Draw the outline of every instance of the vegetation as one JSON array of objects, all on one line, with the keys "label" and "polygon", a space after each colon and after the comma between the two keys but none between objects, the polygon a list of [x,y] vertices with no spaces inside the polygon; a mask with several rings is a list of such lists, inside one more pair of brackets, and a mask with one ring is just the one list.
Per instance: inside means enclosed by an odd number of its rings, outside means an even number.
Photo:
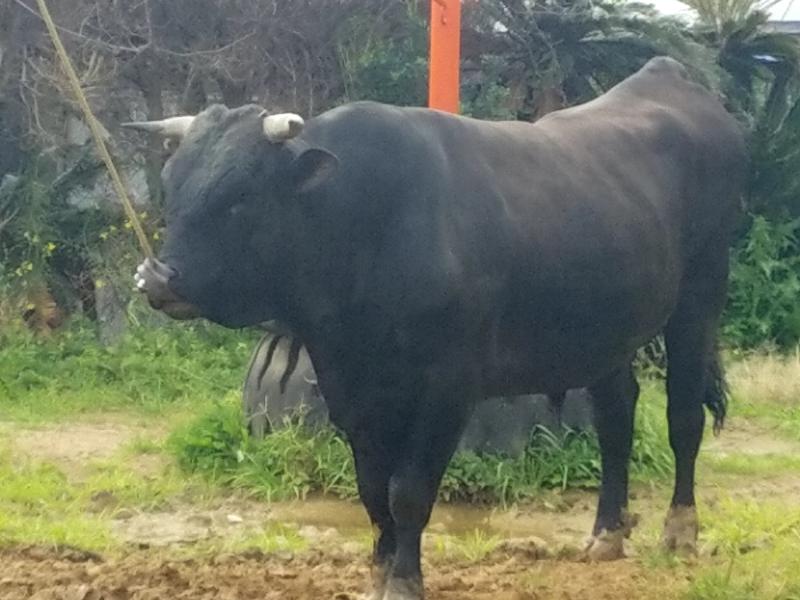
[{"label": "vegetation", "polygon": [[723,329],[726,342],[741,348],[752,348],[769,341],[783,348],[791,348],[800,338],[800,305],[797,301],[800,289],[800,219],[782,220],[772,220],[762,216],[756,216],[747,235],[734,251],[726,322]]},{"label": "vegetation", "polygon": [[246,362],[256,337],[208,325],[196,324],[188,326],[177,324],[156,328],[142,327],[134,329],[117,344],[105,347],[97,344],[94,325],[75,321],[53,338],[43,338],[21,328],[0,330],[0,410],[6,419],[49,420],[77,412],[95,412],[101,410],[138,410],[157,411],[177,404],[200,405],[240,387]]},{"label": "vegetation", "polygon": [[[689,1],[700,17],[695,25],[658,15],[649,5],[617,1],[562,0],[547,4],[496,0],[465,5],[463,111],[477,117],[535,119],[553,109],[591,99],[637,69],[651,56],[668,53],[682,61],[698,81],[720,94],[749,130],[754,163],[746,214],[732,258],[733,276],[725,329],[727,345],[752,348],[768,342],[788,349],[800,340],[800,320],[791,300],[800,281],[795,218],[799,217],[800,51],[797,38],[766,29],[766,3],[747,0],[733,2]],[[427,42],[426,3],[410,0],[295,2],[284,2],[273,12],[257,1],[196,3],[153,0],[125,9],[102,2],[51,1],[61,26],[82,34],[65,36],[99,117],[110,126],[135,115],[158,118],[166,112],[197,109],[214,100],[236,105],[255,99],[266,106],[314,114],[347,100],[366,98],[401,104],[425,103]],[[132,302],[129,275],[138,256],[128,226],[115,203],[108,202],[101,164],[80,137],[80,115],[69,101],[47,40],[38,29],[27,38],[0,36],[3,62],[0,66],[0,117],[16,137],[2,152],[17,152],[0,164],[0,178],[8,171],[0,190],[0,325],[22,319],[39,332],[55,328],[71,313],[100,321],[104,342],[115,338],[127,322],[151,323],[155,317]],[[153,200],[141,214],[156,244],[162,221],[158,172],[164,156],[153,146],[143,153],[128,144],[142,142],[114,130],[115,151],[137,180],[134,196]],[[35,17],[16,2],[0,4],[0,18],[15,32]]]},{"label": "vegetation", "polygon": [[797,577],[798,534],[800,534],[800,512],[780,504],[726,499],[710,517],[711,521],[708,542],[718,557],[718,564],[706,568],[695,578],[686,594],[686,600],[732,600],[744,599],[774,600],[796,598],[800,592],[800,581]]},{"label": "vegetation", "polygon": [[[251,440],[242,424],[241,405],[236,396],[231,396],[172,436],[170,447],[180,465],[190,472],[200,473],[227,486],[246,490],[269,499],[303,498],[312,493],[322,493],[352,499],[357,493],[351,453],[344,439],[330,429],[312,432],[300,426],[290,426],[273,433],[262,440]],[[456,454],[443,480],[440,495],[443,500],[508,504],[535,497],[545,489],[561,489],[598,485],[600,470],[599,452],[594,435],[569,431],[560,436],[540,427],[532,433],[529,445],[520,457],[464,452]],[[663,404],[653,389],[642,398],[643,409],[639,411],[632,463],[634,478],[652,480],[671,474],[672,457],[668,447],[662,414]]]},{"label": "vegetation", "polygon": [[[338,432],[290,427],[256,442],[242,425],[239,391],[247,359],[258,335],[256,331],[232,332],[209,325],[168,323],[132,296],[129,278],[138,256],[127,223],[105,190],[102,168],[89,147],[68,133],[81,125],[44,36],[20,2],[0,2],[0,97],[0,523],[0,542],[43,542],[105,551],[118,545],[111,523],[121,510],[151,511],[183,502],[201,503],[231,493],[276,501],[325,494],[350,500],[356,493],[351,453]],[[693,26],[660,16],[645,5],[615,1],[559,0],[545,4],[505,0],[465,3],[463,113],[484,118],[535,119],[552,110],[595,97],[657,54],[668,53],[684,62],[695,79],[719,94],[747,129],[753,162],[745,213],[731,257],[731,286],[722,339],[733,392],[732,414],[773,431],[788,444],[800,440],[800,369],[796,351],[800,338],[800,55],[797,39],[767,30],[763,3],[692,1],[701,19]],[[111,131],[115,153],[128,170],[145,226],[157,246],[162,219],[158,173],[163,157],[155,145],[144,153],[112,125],[132,117],[156,118],[180,110],[193,111],[214,100],[236,105],[255,99],[264,106],[313,114],[348,100],[368,98],[401,104],[425,103],[428,4],[411,0],[284,1],[278,3],[154,0],[134,4],[51,0],[68,45],[97,114]],[[753,503],[744,491],[711,504],[703,516],[706,563],[692,573],[685,600],[800,597],[797,563],[800,518],[789,502]],[[460,453],[449,467],[441,489],[442,500],[510,504],[543,497],[544,492],[597,486],[600,456],[591,433],[537,431],[520,458]],[[138,436],[110,459],[90,464],[85,478],[74,480],[56,463],[23,459],[12,451],[13,431],[66,419],[90,419],[98,413],[144,424],[155,434]],[[650,357],[638,413],[632,472],[635,489],[667,490],[673,468],[663,416],[662,371]],[[798,474],[800,466],[794,453],[703,455],[703,481],[729,483]],[[308,543],[294,527],[271,523],[226,543],[225,549],[297,550]],[[476,562],[498,546],[498,537],[478,529],[454,545],[438,537],[439,554]],[[682,575],[689,563],[657,554],[655,534],[643,542],[639,562]],[[164,460],[163,470],[143,478],[130,465],[144,455]]]}]

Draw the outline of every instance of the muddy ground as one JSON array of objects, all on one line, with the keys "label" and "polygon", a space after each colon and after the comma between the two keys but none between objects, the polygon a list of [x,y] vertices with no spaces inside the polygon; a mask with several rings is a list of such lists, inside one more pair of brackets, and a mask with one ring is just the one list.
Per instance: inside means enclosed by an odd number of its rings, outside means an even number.
[{"label": "muddy ground", "polygon": [[[73,548],[13,545],[0,549],[0,600],[104,600],[219,599],[344,600],[362,598],[368,587],[368,527],[361,505],[322,500],[271,505],[234,497],[200,507],[174,502],[158,509],[117,511],[111,525],[120,546],[102,555]],[[634,533],[641,541],[629,545],[630,558],[612,563],[589,564],[582,561],[580,550],[593,518],[595,493],[574,492],[543,500],[539,505],[510,510],[490,510],[467,507],[438,507],[426,538],[426,587],[429,600],[481,599],[492,600],[616,600],[646,598],[679,598],[691,581],[696,565],[712,559],[713,549],[703,548],[700,558],[666,568],[655,568],[638,554],[653,552],[668,490],[641,488],[634,493],[634,509],[643,514],[643,525]],[[56,465],[75,482],[86,476],[86,464],[109,457],[145,431],[133,424],[112,422],[92,422],[24,429],[16,426],[11,438],[15,454]],[[708,441],[704,453],[795,454],[800,446],[779,439],[771,432],[745,424],[733,425],[722,439]],[[247,550],[225,551],[225,541],[268,523],[291,524],[307,544],[300,550]],[[739,485],[736,492],[746,497],[756,489],[772,497],[796,498],[800,492],[800,474],[789,474],[782,478]],[[448,545],[458,546],[460,537],[476,534],[493,540],[492,549],[470,558],[469,552],[448,552]],[[142,456],[134,468],[146,478],[163,466],[164,456]],[[704,503],[713,506],[719,489],[701,484]]]},{"label": "muddy ground", "polygon": [[[268,556],[261,554],[244,554],[173,560],[159,554],[137,551],[119,559],[107,560],[77,551],[20,548],[1,552],[0,598],[7,600],[157,600],[168,599],[217,600],[251,599],[270,600],[321,599],[344,600],[362,598],[369,575],[364,557],[330,549],[322,552],[311,551],[299,556]],[[600,564],[584,564],[563,560],[538,560],[529,555],[493,555],[477,564],[427,564],[427,586],[429,600],[483,599],[500,600],[581,599],[614,600],[653,597],[657,589],[659,598],[669,598],[685,586],[685,575],[663,575],[656,577],[631,560]]]}]

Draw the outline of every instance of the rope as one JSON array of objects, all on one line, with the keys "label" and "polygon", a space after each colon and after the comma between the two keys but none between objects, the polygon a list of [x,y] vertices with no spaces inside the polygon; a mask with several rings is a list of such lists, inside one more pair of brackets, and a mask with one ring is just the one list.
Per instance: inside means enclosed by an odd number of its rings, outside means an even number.
[{"label": "rope", "polygon": [[71,62],[62,43],[54,23],[44,0],[37,0],[38,7],[67,76],[90,129],[100,155],[107,168],[116,192],[121,200],[126,214],[135,232],[142,250],[146,257],[153,257],[154,253],[130,200],[125,187],[109,153],[103,138],[103,132],[99,123],[92,112]]}]

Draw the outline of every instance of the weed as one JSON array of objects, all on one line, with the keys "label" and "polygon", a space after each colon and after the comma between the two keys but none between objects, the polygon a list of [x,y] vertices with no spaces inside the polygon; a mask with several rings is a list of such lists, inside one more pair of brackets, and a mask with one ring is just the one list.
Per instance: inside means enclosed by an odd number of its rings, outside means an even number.
[{"label": "weed", "polygon": [[712,553],[719,557],[719,564],[706,568],[695,576],[685,596],[686,600],[750,600],[755,598],[766,600],[790,600],[799,597],[800,581],[800,509],[772,503],[751,501],[739,502],[728,499],[719,504],[714,511],[709,513],[705,536],[712,548]]},{"label": "weed", "polygon": [[800,341],[800,306],[796,301],[800,286],[800,242],[797,237],[800,232],[800,220],[770,220],[762,216],[755,216],[746,237],[734,253],[731,274],[731,288],[723,330],[727,340],[737,345],[751,348],[761,344],[773,342],[784,348]]},{"label": "weed", "polygon": [[488,533],[481,529],[477,528],[462,536],[436,534],[432,535],[433,542],[432,549],[436,557],[440,559],[454,559],[471,563],[477,563],[483,560],[498,547],[502,540],[499,536]]},{"label": "weed", "polygon": [[356,488],[352,455],[345,441],[331,429],[323,429],[313,434],[300,426],[291,426],[274,432],[260,441],[251,440],[245,429],[238,396],[232,394],[194,422],[174,433],[167,444],[185,470],[204,474],[214,481],[236,488],[249,490],[257,496],[270,500],[305,497],[312,492],[321,492],[344,498],[356,497]]},{"label": "weed", "polygon": [[[342,498],[354,498],[357,490],[351,452],[344,438],[330,428],[324,428],[313,432],[300,425],[292,425],[274,432],[262,440],[254,440],[249,437],[244,426],[238,394],[229,394],[223,401],[214,404],[210,410],[173,434],[167,446],[185,471],[201,473],[216,483],[245,490],[269,500],[303,498],[312,493],[330,494]],[[443,479],[440,495],[444,501],[495,502],[507,504],[535,496],[545,489],[596,486],[600,476],[600,459],[595,436],[586,432],[567,431],[561,435],[537,427],[524,453],[518,457],[468,452],[456,453]],[[648,386],[647,397],[637,416],[637,431],[633,451],[632,472],[634,479],[653,479],[671,473],[672,460],[666,439],[663,415],[663,401]]]}]

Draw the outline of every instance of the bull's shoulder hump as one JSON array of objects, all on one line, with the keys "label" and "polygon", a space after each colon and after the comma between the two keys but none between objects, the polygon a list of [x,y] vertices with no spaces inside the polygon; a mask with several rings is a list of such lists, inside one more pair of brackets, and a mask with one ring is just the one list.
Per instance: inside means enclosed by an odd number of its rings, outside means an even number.
[{"label": "bull's shoulder hump", "polygon": [[400,152],[417,153],[437,153],[453,135],[457,137],[470,128],[463,126],[468,120],[462,117],[422,107],[403,107],[367,101],[345,104],[328,111],[308,122],[304,135],[307,140],[333,150],[343,147],[362,146],[377,148],[392,146],[392,153],[398,157]]},{"label": "bull's shoulder hump", "polygon": [[661,56],[651,59],[638,71],[615,86],[597,100],[623,103],[630,102],[631,97],[651,101],[675,108],[697,105],[719,104],[718,98],[709,90],[694,80],[685,66],[673,58]]},{"label": "bull's shoulder hump", "polygon": [[374,124],[390,125],[402,121],[412,110],[420,110],[391,105],[373,101],[357,101],[344,104],[327,111],[312,119],[313,124],[324,126]]},{"label": "bull's shoulder hump", "polygon": [[640,71],[641,75],[652,74],[650,75],[669,76],[688,80],[689,76],[687,69],[683,64],[671,57],[667,56],[656,56],[648,61]]}]

